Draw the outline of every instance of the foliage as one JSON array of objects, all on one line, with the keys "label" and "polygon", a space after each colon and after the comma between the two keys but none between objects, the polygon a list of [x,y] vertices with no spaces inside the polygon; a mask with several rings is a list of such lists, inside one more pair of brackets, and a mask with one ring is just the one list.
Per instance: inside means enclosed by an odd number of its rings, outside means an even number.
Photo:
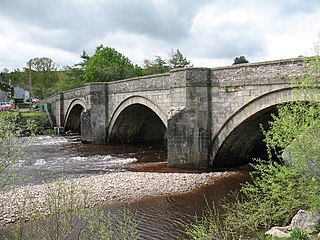
[{"label": "foliage", "polygon": [[295,240],[308,240],[311,238],[309,238],[307,233],[299,229],[293,229],[290,234],[290,239]]},{"label": "foliage", "polygon": [[46,114],[45,112],[37,111],[30,111],[26,112],[22,112],[18,113],[21,114],[21,124],[25,124],[27,122],[32,122],[34,123],[33,128],[33,133],[36,134],[41,134],[45,133],[47,129],[51,128],[51,127]]},{"label": "foliage", "polygon": [[9,69],[5,68],[0,72],[0,81],[3,82],[8,83],[9,81]]},{"label": "foliage", "polygon": [[37,57],[29,60],[25,69],[25,72],[28,76],[25,76],[24,79],[25,80],[24,85],[30,87],[29,78],[29,73],[31,76],[31,90],[31,95],[36,97],[42,98],[46,97],[54,93],[55,86],[58,80],[58,75],[57,68],[55,64],[52,59],[45,57]]},{"label": "foliage", "polygon": [[101,210],[92,210],[88,211],[84,217],[87,223],[86,230],[82,239],[95,239],[99,240],[123,239],[138,240],[140,235],[138,229],[139,222],[136,218],[134,214],[128,210],[124,209],[113,213],[109,211],[107,213]]},{"label": "foliage", "polygon": [[219,214],[217,209],[214,204],[211,208],[207,203],[207,206],[205,212],[199,220],[196,216],[196,220],[194,224],[192,224],[186,228],[186,235],[190,238],[188,239],[199,240],[208,240],[212,239],[227,240],[229,239],[228,232],[228,230],[226,229],[221,217]]},{"label": "foliage", "polygon": [[148,75],[164,73],[169,71],[170,69],[170,68],[167,62],[159,56],[156,56],[154,60],[151,61],[147,59],[144,60],[143,69],[143,71],[144,75]]},{"label": "foliage", "polygon": [[31,143],[32,138],[23,138],[26,134],[33,135],[34,131],[34,125],[32,121],[28,120],[21,122],[21,116],[17,113],[13,113],[8,115],[0,115],[0,171],[0,188],[9,187],[13,182],[15,177],[14,173],[11,169],[12,166],[17,163],[20,158],[27,150]]},{"label": "foliage", "polygon": [[292,102],[282,105],[278,109],[278,116],[272,116],[273,120],[270,125],[270,130],[265,132],[266,138],[266,142],[270,158],[274,155],[289,166],[298,168],[302,171],[308,171],[319,180],[320,166],[319,154],[320,152],[320,133],[319,129],[320,121],[320,103],[319,99],[317,77],[320,73],[320,57],[318,54],[316,57],[308,58],[306,63],[307,67],[302,77],[302,81],[293,83],[293,85],[296,89],[295,92],[296,98],[300,99],[300,101]]},{"label": "foliage", "polygon": [[181,52],[180,52],[178,48],[175,53],[173,50],[170,53],[170,57],[168,61],[169,66],[171,69],[176,68],[192,67],[190,60],[187,60],[187,58],[183,56]]},{"label": "foliage", "polygon": [[94,55],[85,62],[85,70],[84,77],[87,82],[108,82],[123,79],[139,76],[142,74],[142,69],[136,65],[132,64],[130,60],[126,57],[112,48],[101,45],[96,48]]},{"label": "foliage", "polygon": [[34,69],[39,72],[48,72],[57,70],[55,64],[52,59],[45,57],[40,57],[42,58],[37,57],[32,59],[27,63],[28,67],[30,65],[31,68]]},{"label": "foliage", "polygon": [[155,60],[150,60],[146,59],[144,60],[143,69],[143,75],[147,75],[164,73],[169,71],[170,69],[188,67],[192,67],[191,63],[187,58],[183,56],[181,52],[177,48],[176,52],[172,51],[169,54],[169,59],[167,60],[164,59],[160,56],[155,56]]},{"label": "foliage", "polygon": [[250,62],[244,57],[246,56],[238,56],[240,57],[236,57],[234,60],[233,65],[237,64],[248,63]]},{"label": "foliage", "polygon": [[85,83],[84,74],[84,69],[79,67],[65,67],[65,70],[58,73],[58,80],[56,86],[55,92],[59,92],[68,90],[84,86],[86,82]]},{"label": "foliage", "polygon": [[300,171],[294,168],[289,168],[278,163],[260,162],[252,166],[255,170],[253,178],[253,183],[247,183],[240,189],[243,195],[243,199],[237,199],[236,204],[230,204],[223,206],[227,211],[225,221],[228,226],[230,232],[234,234],[241,234],[245,236],[254,234],[260,229],[266,230],[275,225],[287,225],[298,209],[307,208],[320,209],[320,200],[317,199],[320,193],[320,189],[319,182],[315,178]]},{"label": "foliage", "polygon": [[13,89],[11,85],[10,84],[2,83],[0,81],[0,91],[2,91],[6,93],[7,100],[8,99],[10,99],[12,97],[13,93]]},{"label": "foliage", "polygon": [[36,134],[40,134],[45,132],[45,130],[51,127],[49,123],[46,115],[45,112],[37,111],[15,112],[10,111],[0,112],[0,118],[4,117],[7,119],[4,121],[14,121],[14,124],[18,126],[21,131],[21,136],[28,136]]}]

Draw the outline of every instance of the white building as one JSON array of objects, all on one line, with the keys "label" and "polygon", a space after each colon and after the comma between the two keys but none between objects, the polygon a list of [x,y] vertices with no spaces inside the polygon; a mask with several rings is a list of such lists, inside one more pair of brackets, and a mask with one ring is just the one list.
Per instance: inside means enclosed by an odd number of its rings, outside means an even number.
[{"label": "white building", "polygon": [[18,85],[15,87],[14,88],[14,98],[17,99],[21,99],[25,100],[29,99],[29,91],[28,91],[24,89]]}]

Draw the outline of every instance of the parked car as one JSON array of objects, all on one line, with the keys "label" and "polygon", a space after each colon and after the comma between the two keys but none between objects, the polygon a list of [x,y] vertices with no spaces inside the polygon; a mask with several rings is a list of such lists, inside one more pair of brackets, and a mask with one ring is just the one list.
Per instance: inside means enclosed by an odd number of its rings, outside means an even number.
[{"label": "parked car", "polygon": [[8,102],[0,102],[0,111],[4,111],[9,110],[14,108],[14,105],[12,103]]}]

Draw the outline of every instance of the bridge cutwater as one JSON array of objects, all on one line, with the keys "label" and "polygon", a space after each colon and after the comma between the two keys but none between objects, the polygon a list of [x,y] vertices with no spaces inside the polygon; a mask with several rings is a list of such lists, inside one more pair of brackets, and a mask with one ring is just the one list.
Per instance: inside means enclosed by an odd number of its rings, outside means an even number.
[{"label": "bridge cutwater", "polygon": [[294,101],[296,97],[290,84],[293,81],[299,81],[303,72],[305,63],[302,58],[272,61],[213,68],[186,68],[172,70],[168,73],[141,77],[106,83],[90,83],[83,87],[60,93],[45,99],[51,106],[52,116],[56,127],[80,132],[82,141],[97,143],[120,142],[148,142],[165,140],[167,144],[168,160],[168,165],[172,167],[201,168],[208,168],[243,164],[254,158],[267,158],[260,124],[267,125],[271,115],[276,109],[276,105],[290,101]]}]

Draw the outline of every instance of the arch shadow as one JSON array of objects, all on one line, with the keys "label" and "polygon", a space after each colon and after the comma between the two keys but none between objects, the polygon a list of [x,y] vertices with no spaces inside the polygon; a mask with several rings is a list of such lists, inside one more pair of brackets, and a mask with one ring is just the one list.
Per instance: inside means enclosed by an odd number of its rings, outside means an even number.
[{"label": "arch shadow", "polygon": [[81,132],[81,117],[82,113],[87,111],[87,106],[85,102],[79,99],[76,99],[72,101],[69,106],[66,113],[64,123],[64,127],[65,131],[66,131],[70,130],[74,132]]},{"label": "arch shadow", "polygon": [[166,133],[167,125],[167,116],[158,105],[154,103],[148,99],[144,97],[138,96],[133,96],[126,99],[122,102],[120,104],[115,111],[110,121],[108,129],[108,142],[114,142],[112,141],[123,142],[138,142],[159,141],[164,139]]},{"label": "arch shadow", "polygon": [[284,88],[267,93],[256,98],[246,104],[233,114],[223,125],[215,137],[213,138],[210,151],[210,158],[209,167],[228,166],[238,166],[250,162],[254,158],[261,158],[266,159],[267,157],[266,147],[263,141],[263,134],[260,125],[262,125],[264,129],[268,128],[268,123],[271,119],[271,114],[276,112],[276,106],[283,103],[300,100],[305,100],[293,94],[294,90],[293,88]]}]

